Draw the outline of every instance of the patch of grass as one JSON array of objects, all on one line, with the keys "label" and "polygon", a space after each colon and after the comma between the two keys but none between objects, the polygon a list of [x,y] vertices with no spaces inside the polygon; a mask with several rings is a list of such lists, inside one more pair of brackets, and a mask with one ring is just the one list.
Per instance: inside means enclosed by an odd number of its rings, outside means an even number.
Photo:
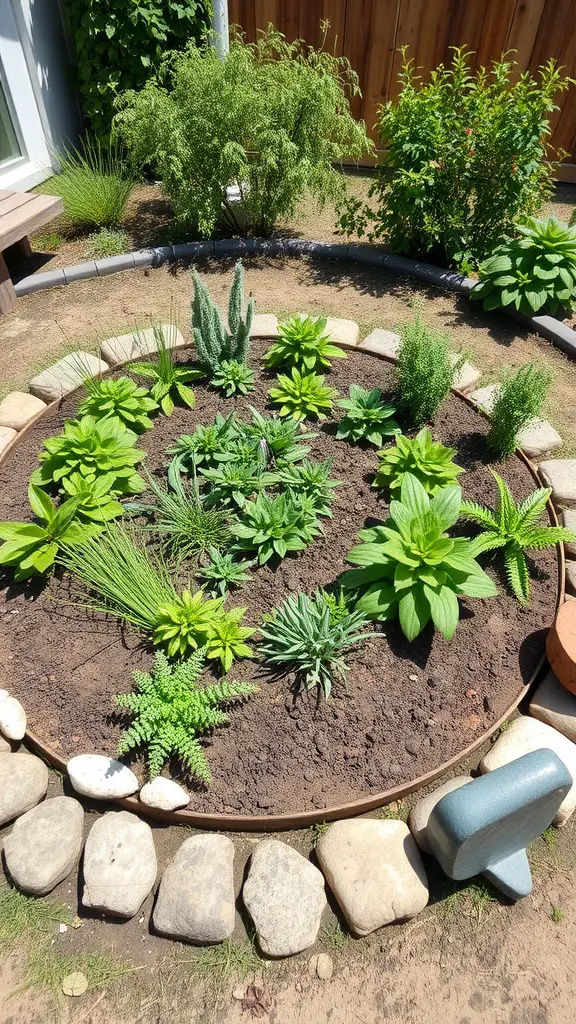
[{"label": "patch of grass", "polygon": [[[440,887],[439,898],[437,905],[439,911],[443,916],[450,917],[456,914],[464,915],[475,920],[479,924],[487,911],[491,904],[496,904],[500,902],[496,890],[487,882],[480,878],[473,881],[461,888],[455,888],[457,884],[446,877],[445,885]],[[446,893],[442,897],[442,888]]]},{"label": "patch of grass", "polygon": [[128,235],[123,229],[103,227],[97,231],[89,235],[87,239],[87,246],[84,252],[84,256],[90,259],[97,259],[121,254],[127,251],[130,247],[130,243]]},{"label": "patch of grass", "polygon": [[43,232],[33,236],[31,240],[32,248],[36,251],[55,252],[65,241],[64,236],[56,232]]},{"label": "patch of grass", "polygon": [[342,927],[338,921],[333,921],[322,929],[319,936],[321,944],[335,952],[340,952],[347,948],[350,941],[350,935],[343,931]]},{"label": "patch of grass", "polygon": [[409,803],[405,800],[401,800],[399,801],[394,801],[384,806],[378,810],[377,815],[378,819],[391,820],[401,820],[406,822],[410,813],[410,808]]},{"label": "patch of grass", "polygon": [[542,840],[549,849],[555,849],[558,845],[558,834],[557,830],[553,825],[549,825],[540,836]]},{"label": "patch of grass", "polygon": [[48,899],[40,899],[28,897],[8,885],[0,887],[0,946],[6,946],[22,938],[54,931],[59,923],[72,924],[71,912],[64,904],[60,904]]},{"label": "patch of grass", "polygon": [[315,849],[318,842],[321,837],[330,827],[331,822],[322,821],[314,824],[309,828],[308,832],[310,844],[312,849]]},{"label": "patch of grass", "polygon": [[188,967],[190,975],[196,980],[202,981],[219,990],[226,984],[232,981],[242,981],[250,974],[260,972],[268,966],[259,956],[253,944],[249,941],[238,942],[230,939],[218,945],[204,948],[190,960],[178,961],[178,966],[184,965]]},{"label": "patch of grass", "polygon": [[88,989],[92,990],[111,984],[125,974],[143,969],[141,967],[123,963],[108,952],[96,953],[66,954],[59,951],[52,945],[43,945],[31,953],[25,970],[25,988],[44,988],[54,995],[60,995],[63,981],[67,975],[77,972],[84,974],[88,981]]},{"label": "patch of grass", "polygon": [[553,905],[552,904],[551,913],[551,918],[554,923],[561,923],[565,916],[563,911],[559,908]]}]

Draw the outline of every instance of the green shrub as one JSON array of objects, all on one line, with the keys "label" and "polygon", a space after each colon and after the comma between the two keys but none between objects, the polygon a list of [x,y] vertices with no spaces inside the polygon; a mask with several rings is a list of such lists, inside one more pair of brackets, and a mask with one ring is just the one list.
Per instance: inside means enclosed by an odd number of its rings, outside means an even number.
[{"label": "green shrub", "polygon": [[130,247],[130,240],[128,234],[123,230],[106,227],[102,227],[97,231],[88,236],[86,248],[84,252],[84,257],[88,259],[99,259],[124,254]]},{"label": "green shrub", "polygon": [[316,462],[306,459],[298,464],[289,464],[278,473],[278,480],[286,489],[289,495],[305,495],[310,498],[316,515],[332,517],[330,506],[334,498],[334,491],[342,482],[331,478],[332,461],[328,458],[322,462]]},{"label": "green shrub", "polygon": [[544,526],[539,522],[545,512],[551,489],[537,489],[521,503],[516,503],[506,482],[496,472],[491,471],[496,481],[499,496],[495,510],[472,501],[464,501],[461,510],[462,517],[484,527],[483,532],[472,542],[476,553],[502,548],[508,580],[513,593],[522,604],[527,604],[530,597],[530,575],[524,552],[528,550],[540,550],[561,543],[576,541],[576,533],[563,527]]},{"label": "green shrub", "polygon": [[90,479],[78,472],[74,472],[68,476],[62,478],[61,484],[62,490],[68,497],[78,498],[77,516],[81,520],[97,523],[105,523],[120,516],[124,513],[124,507],[116,497],[115,487],[116,481],[113,473],[107,474]]},{"label": "green shrub", "polygon": [[460,364],[453,365],[448,349],[448,337],[426,326],[418,309],[412,319],[400,327],[401,340],[396,367],[398,387],[397,403],[399,410],[412,426],[419,427],[432,419],[450,392],[454,375]]},{"label": "green shrub", "polygon": [[538,366],[533,362],[519,368],[515,373],[507,372],[503,378],[491,414],[491,425],[486,444],[495,457],[502,460],[512,455],[517,445],[517,434],[534,418],[540,415],[554,376],[546,366]]},{"label": "green shrub", "polygon": [[175,445],[167,449],[167,453],[173,456],[168,472],[169,481],[173,484],[181,472],[191,473],[198,467],[203,466],[207,468],[215,466],[222,462],[230,461],[235,457],[230,451],[230,443],[237,435],[235,412],[231,412],[227,418],[217,413],[213,424],[207,426],[198,425],[192,435],[180,435]]},{"label": "green shrub", "polygon": [[448,484],[455,483],[458,475],[465,471],[453,462],[457,450],[434,441],[429,428],[424,427],[413,440],[400,434],[395,440],[395,445],[378,452],[380,462],[373,486],[380,488],[388,488],[394,497],[401,487],[405,476],[409,474],[416,477],[424,487],[427,493],[432,495]]},{"label": "green shrub", "polygon": [[60,484],[63,478],[77,472],[91,480],[102,475],[114,474],[113,490],[117,493],[137,493],[144,489],[144,482],[134,468],[144,457],[144,453],[135,448],[136,434],[130,430],[116,417],[108,417],[97,421],[93,416],[85,415],[78,420],[66,419],[63,434],[46,439],[39,458],[41,465],[31,476],[32,483],[41,485],[53,482]]},{"label": "green shrub", "polygon": [[167,58],[163,81],[148,83],[141,91],[124,93],[115,125],[137,165],[151,165],[172,201],[177,219],[209,237],[222,219],[228,231],[241,229],[226,189],[234,182],[241,190],[243,219],[256,234],[268,233],[280,217],[292,216],[299,201],[310,191],[321,201],[340,197],[346,185],[335,167],[344,157],[355,159],[371,148],[364,127],[350,115],[349,97],[358,92],[357,79],[346,60],[298,42],[290,43],[270,26],[255,43],[246,44],[240,35],[231,32],[230,52],[222,61],[212,48],[190,50]]},{"label": "green shrub", "polygon": [[246,502],[242,511],[242,520],[235,528],[235,534],[239,539],[237,545],[238,550],[257,553],[258,564],[262,565],[269,561],[274,555],[283,558],[290,552],[303,551],[320,531],[314,512],[305,504],[303,499],[289,496],[285,493],[275,496],[262,492],[255,500]]},{"label": "green shrub", "polygon": [[314,372],[302,373],[294,366],[289,376],[281,374],[277,375],[278,386],[269,389],[268,394],[274,403],[280,406],[279,413],[281,417],[290,417],[298,421],[317,418],[321,419],[331,412],[333,399],[337,397],[337,390],[324,385],[324,375],[319,375]]},{"label": "green shrub", "polygon": [[331,342],[329,334],[324,333],[327,323],[327,317],[314,317],[298,315],[290,317],[278,325],[279,339],[269,348],[264,357],[265,367],[272,368],[281,367],[289,369],[295,367],[304,371],[313,371],[324,368],[330,368],[332,358],[346,358],[346,353],[337,345]]},{"label": "green shrub", "polygon": [[363,613],[355,612],[334,616],[322,592],[318,592],[310,597],[305,594],[289,595],[283,604],[265,617],[259,631],[264,642],[259,645],[259,653],[266,663],[296,673],[297,684],[303,683],[307,689],[321,688],[327,700],[330,696],[333,686],[337,682],[345,682],[348,668],[344,658],[345,653],[368,638],[370,634],[361,632],[368,620]]},{"label": "green shrub", "polygon": [[496,586],[476,562],[473,542],[466,538],[451,539],[445,531],[458,521],[461,502],[461,489],[457,486],[446,487],[431,498],[417,479],[407,473],[402,483],[400,499],[391,503],[390,516],[384,525],[361,531],[358,535],[363,542],[348,554],[347,560],[361,568],[348,571],[342,577],[343,586],[361,593],[354,607],[372,619],[384,621],[399,617],[400,625],[408,641],[415,640],[431,618],[436,628],[449,640],[452,636],[459,621],[458,595],[486,598],[496,595]]},{"label": "green shrub", "polygon": [[209,27],[210,5],[202,0],[138,0],[137,5],[123,0],[67,0],[66,9],[74,44],[77,84],[84,112],[94,133],[104,142],[108,141],[116,96],[120,90],[141,88],[160,66],[167,51],[182,48],[192,40],[203,41]]},{"label": "green shrub", "polygon": [[133,676],[137,691],[114,697],[116,706],[133,715],[132,724],[121,735],[118,752],[121,756],[144,747],[146,751],[149,777],[158,776],[167,762],[173,757],[178,757],[184,767],[207,785],[211,780],[210,768],[198,737],[229,721],[229,717],[220,708],[259,691],[255,685],[224,680],[202,687],[197,684],[204,665],[205,650],[198,650],[186,661],[172,666],[161,652],[156,653],[152,673],[134,671]]},{"label": "green shrub", "polygon": [[244,642],[255,632],[254,628],[243,626],[241,624],[247,608],[234,607],[214,621],[206,646],[206,657],[219,661],[224,672],[229,671],[235,658],[252,657],[254,651]]},{"label": "green shrub", "polygon": [[98,420],[115,416],[129,429],[138,432],[153,428],[153,423],[148,414],[158,409],[158,403],[150,398],[147,390],[126,377],[102,379],[89,376],[84,382],[84,386],[89,396],[78,406],[77,415],[81,417],[88,414]]},{"label": "green shrub", "polygon": [[57,510],[47,494],[31,482],[28,489],[28,500],[39,523],[9,522],[0,522],[0,537],[4,542],[0,547],[0,564],[15,567],[14,578],[17,582],[25,581],[35,574],[44,575],[53,565],[61,545],[66,544],[71,545],[84,543],[86,539],[98,530],[97,526],[84,524],[77,521],[79,499],[75,497],[65,500]]},{"label": "green shrub", "polygon": [[185,589],[181,595],[176,595],[168,602],[159,606],[156,612],[153,633],[154,643],[165,647],[169,656],[173,658],[183,658],[192,650],[204,647],[212,633],[214,623],[223,615],[223,598],[206,598],[201,590],[195,592]]},{"label": "green shrub", "polygon": [[198,575],[208,582],[210,589],[218,595],[225,597],[228,590],[250,580],[252,576],[246,570],[254,565],[255,561],[237,561],[232,553],[222,553],[216,548],[210,548],[208,552],[210,559],[209,564],[201,569]]},{"label": "green shrub", "polygon": [[568,88],[572,80],[562,75],[553,59],[540,68],[535,78],[528,72],[518,74],[517,63],[504,57],[472,74],[470,52],[455,47],[451,65],[441,65],[423,82],[404,47],[399,96],[379,108],[378,122],[383,158],[366,202],[354,200],[342,209],[341,229],[348,233],[368,234],[369,239],[384,239],[393,250],[417,255],[433,253],[435,258],[467,269],[486,257],[519,216],[535,215],[552,189],[552,166],[546,159],[555,97]]},{"label": "green shrub", "polygon": [[192,316],[191,329],[200,359],[212,378],[219,372],[222,363],[233,360],[241,364],[246,364],[248,356],[250,343],[250,333],[254,312],[254,299],[250,297],[247,304],[244,303],[244,271],[240,261],[236,266],[229,297],[228,314],[229,331],[224,327],[219,310],[197,272],[193,271],[194,291],[192,303]]},{"label": "green shrub", "polygon": [[216,388],[224,392],[225,396],[229,398],[238,394],[245,395],[254,390],[254,372],[249,369],[245,364],[235,359],[223,360],[211,380],[211,384]]},{"label": "green shrub", "polygon": [[479,267],[480,283],[471,291],[471,299],[483,299],[483,308],[489,310],[499,307],[512,306],[528,317],[543,309],[554,315],[573,306],[576,287],[576,230],[550,216],[546,221],[527,217],[525,223],[515,224],[514,229],[521,237],[503,241]]},{"label": "green shrub", "polygon": [[195,406],[195,396],[193,390],[189,387],[187,382],[203,377],[204,373],[200,370],[188,367],[175,366],[173,351],[166,344],[162,328],[157,326],[154,331],[158,352],[157,362],[139,361],[134,364],[131,372],[154,381],[151,390],[152,399],[157,402],[165,415],[169,416],[173,413],[176,402],[180,401],[190,408]]},{"label": "green shrub", "polygon": [[376,387],[368,390],[356,385],[350,385],[348,399],[338,400],[337,405],[346,410],[346,414],[338,424],[337,438],[349,440],[356,443],[365,440],[377,446],[382,446],[384,436],[392,435],[400,432],[398,425],[392,418],[396,410],[391,404],[384,402],[381,390]]},{"label": "green shrub", "polygon": [[159,536],[165,546],[167,554],[178,563],[212,548],[223,549],[231,543],[232,516],[226,510],[208,507],[195,482],[188,491],[179,477],[175,479],[171,488],[165,488],[147,473],[147,483],[156,500],[151,504],[142,502],[131,503],[130,510],[140,513],[145,513],[153,516],[153,523],[148,529]]},{"label": "green shrub", "polygon": [[74,226],[84,229],[110,228],[116,226],[123,217],[135,180],[127,168],[120,149],[117,145],[104,150],[99,143],[86,140],[79,149],[72,148],[57,154],[59,172],[40,186],[39,191],[62,198],[65,216]]}]

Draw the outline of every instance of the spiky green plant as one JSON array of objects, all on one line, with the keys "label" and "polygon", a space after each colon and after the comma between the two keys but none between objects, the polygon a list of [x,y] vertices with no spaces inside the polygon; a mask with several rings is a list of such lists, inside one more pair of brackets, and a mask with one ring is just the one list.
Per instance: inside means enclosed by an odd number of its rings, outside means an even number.
[{"label": "spiky green plant", "polygon": [[127,377],[101,379],[92,376],[85,379],[84,386],[89,396],[79,405],[77,412],[77,416],[90,415],[99,420],[108,417],[116,417],[128,428],[138,433],[153,427],[153,422],[148,413],[158,410],[158,403],[149,397],[148,391]]},{"label": "spiky green plant", "polygon": [[463,358],[454,365],[450,358],[447,336],[427,326],[423,321],[420,310],[416,309],[411,320],[399,326],[401,340],[396,367],[397,383],[397,408],[411,425],[419,427],[432,419],[448,395],[454,378]]},{"label": "spiky green plant", "polygon": [[270,461],[278,468],[285,464],[298,462],[308,454],[309,447],[299,442],[316,438],[318,433],[302,431],[297,421],[290,418],[284,419],[277,416],[264,416],[253,407],[249,406],[252,416],[252,423],[242,425],[242,433],[247,439],[252,440],[259,444],[264,443]]},{"label": "spiky green plant", "polygon": [[153,639],[155,644],[165,647],[170,657],[183,658],[192,650],[204,647],[212,633],[214,623],[223,616],[223,598],[206,598],[202,590],[193,593],[187,589],[180,595],[174,596],[171,600],[159,606],[156,613],[153,632]]},{"label": "spiky green plant", "polygon": [[200,468],[200,473],[210,484],[209,505],[237,506],[241,508],[248,498],[260,492],[266,487],[275,485],[279,479],[278,475],[270,472],[264,471],[256,464],[245,464],[233,462],[224,462],[211,469]]},{"label": "spiky green plant", "polygon": [[41,485],[53,482],[60,484],[63,478],[77,472],[90,479],[103,475],[114,474],[114,488],[117,493],[137,493],[144,489],[144,482],[134,468],[144,457],[144,453],[135,448],[136,434],[126,428],[120,420],[114,417],[97,420],[92,416],[85,415],[78,420],[66,419],[63,434],[46,439],[39,458],[41,465],[32,475],[31,482]]},{"label": "spiky green plant", "polygon": [[332,403],[338,394],[336,390],[324,384],[324,376],[314,372],[302,373],[294,366],[289,377],[280,373],[277,378],[278,385],[269,389],[268,393],[273,403],[280,406],[279,413],[281,417],[290,417],[298,421],[309,419],[323,418],[332,411]]},{"label": "spiky green plant", "polygon": [[223,392],[229,398],[237,394],[245,395],[254,390],[254,373],[245,364],[235,359],[222,361],[211,379],[211,383],[214,387]]},{"label": "spiky green plant", "polygon": [[208,552],[210,559],[209,564],[201,569],[198,574],[202,579],[206,580],[212,591],[221,596],[225,596],[228,590],[250,580],[252,576],[246,570],[254,565],[256,561],[237,561],[232,553],[222,553],[215,548],[210,548]]},{"label": "spiky green plant", "polygon": [[74,497],[63,502],[57,510],[49,496],[37,486],[30,483],[28,489],[28,497],[31,508],[37,518],[38,523],[10,522],[0,522],[0,537],[4,542],[0,547],[0,564],[15,567],[14,578],[17,582],[25,581],[35,574],[43,575],[51,569],[62,545],[82,544],[98,530],[97,526],[79,522],[77,518],[79,499]]},{"label": "spiky green plant", "polygon": [[394,406],[384,401],[381,390],[376,387],[368,390],[356,385],[350,385],[348,399],[338,400],[337,405],[346,410],[346,414],[338,424],[337,438],[357,442],[365,440],[372,444],[379,446],[383,445],[383,437],[399,433],[400,429],[393,417],[396,410]]},{"label": "spiky green plant", "polygon": [[134,185],[134,178],[127,165],[122,148],[116,142],[106,147],[87,139],[77,148],[57,151],[55,155],[60,171],[40,187],[40,191],[59,196],[63,202],[65,218],[76,226],[90,229],[115,226],[121,220]]},{"label": "spiky green plant", "polygon": [[211,772],[199,737],[230,720],[220,708],[258,692],[258,687],[250,683],[223,680],[203,687],[199,685],[199,678],[204,667],[205,652],[202,648],[192,654],[187,661],[171,666],[163,652],[156,652],[153,671],[149,673],[138,671],[133,672],[136,691],[114,697],[115,705],[133,716],[132,725],[122,733],[118,750],[120,756],[145,747],[149,777],[158,776],[167,762],[173,757],[177,757],[185,768],[206,784],[211,783]]},{"label": "spiky green plant", "polygon": [[331,358],[346,358],[346,353],[330,340],[330,335],[325,332],[327,321],[326,317],[313,318],[309,316],[295,315],[280,323],[278,329],[279,337],[264,355],[264,363],[267,368],[282,367],[288,369],[295,367],[304,371],[313,371],[331,366]]},{"label": "spiky green plant", "polygon": [[540,415],[553,379],[553,373],[547,366],[530,363],[521,367],[514,373],[509,371],[504,374],[491,414],[491,425],[487,440],[487,444],[490,450],[500,461],[513,454],[518,442],[518,434],[532,419]]},{"label": "spiky green plant", "polygon": [[228,315],[230,334],[225,329],[218,308],[212,299],[207,288],[195,270],[193,274],[194,292],[192,303],[192,333],[201,362],[212,375],[216,374],[223,361],[235,360],[239,363],[245,364],[248,356],[251,328],[254,311],[254,299],[250,298],[244,312],[244,274],[242,263],[237,263],[230,293]]},{"label": "spiky green plant", "polygon": [[67,495],[78,499],[77,517],[81,520],[97,523],[104,523],[121,516],[124,512],[124,506],[116,499],[114,490],[115,480],[112,473],[94,478],[88,478],[76,472],[61,480],[63,492]]},{"label": "spiky green plant", "polygon": [[265,617],[259,631],[264,642],[259,645],[259,653],[266,663],[296,673],[297,683],[303,683],[307,689],[321,688],[327,700],[330,696],[334,682],[345,682],[348,668],[343,656],[346,652],[368,638],[369,633],[361,631],[368,621],[366,615],[357,611],[334,617],[321,591],[309,597],[305,594],[290,594],[283,604]]},{"label": "spiky green plant", "polygon": [[379,488],[389,488],[392,493],[399,492],[406,474],[414,475],[431,495],[441,488],[453,482],[465,470],[453,462],[456,450],[434,441],[428,427],[424,427],[413,440],[401,434],[395,438],[395,445],[378,452],[380,462],[373,486]]},{"label": "spiky green plant", "polygon": [[322,462],[314,462],[305,458],[301,463],[286,465],[278,474],[278,480],[287,490],[289,495],[304,494],[312,500],[316,515],[331,517],[330,505],[334,499],[334,491],[342,482],[331,478],[332,460],[328,458]]},{"label": "spiky green plant", "polygon": [[195,468],[200,466],[211,467],[220,463],[233,460],[234,456],[230,450],[230,444],[237,435],[235,412],[231,412],[226,418],[217,413],[213,424],[207,426],[198,425],[192,435],[182,434],[177,440],[174,446],[167,449],[167,453],[173,455],[168,471],[168,477],[172,484],[181,472],[193,473]]},{"label": "spiky green plant", "polygon": [[282,559],[290,552],[303,551],[320,531],[320,527],[310,506],[305,506],[303,500],[297,496],[291,497],[284,493],[273,497],[262,491],[255,500],[246,502],[242,510],[242,521],[235,527],[235,534],[238,538],[236,546],[238,550],[256,552],[259,565],[266,564],[274,554]]},{"label": "spiky green plant", "polygon": [[494,549],[502,549],[507,577],[512,591],[521,604],[527,604],[530,597],[530,575],[524,551],[529,550],[540,550],[561,543],[576,541],[576,533],[564,527],[544,526],[540,521],[546,510],[546,504],[551,494],[551,489],[537,489],[521,503],[516,502],[506,482],[495,471],[491,470],[498,488],[498,501],[494,509],[472,501],[464,501],[461,508],[462,517],[483,527],[483,531],[472,543],[477,554]]},{"label": "spiky green plant", "polygon": [[235,658],[252,657],[253,651],[245,642],[256,630],[241,624],[247,609],[245,608],[235,607],[226,612],[214,621],[206,645],[206,654],[207,658],[218,660],[224,672],[229,671]]},{"label": "spiky green plant", "polygon": [[130,511],[153,515],[153,523],[147,528],[160,536],[165,543],[167,553],[178,562],[212,548],[223,549],[230,544],[233,519],[229,511],[217,508],[208,508],[205,499],[200,493],[195,480],[187,487],[179,477],[174,479],[171,489],[165,488],[146,473],[148,486],[155,498],[154,504],[139,502],[130,504]]},{"label": "spiky green plant", "polygon": [[203,371],[190,367],[175,366],[172,348],[167,345],[161,325],[154,325],[154,335],[158,354],[157,361],[139,361],[133,364],[132,372],[152,380],[151,394],[153,399],[157,402],[165,415],[169,416],[173,413],[176,402],[180,401],[190,408],[194,408],[195,402],[194,391],[188,386],[188,382],[205,376]]}]

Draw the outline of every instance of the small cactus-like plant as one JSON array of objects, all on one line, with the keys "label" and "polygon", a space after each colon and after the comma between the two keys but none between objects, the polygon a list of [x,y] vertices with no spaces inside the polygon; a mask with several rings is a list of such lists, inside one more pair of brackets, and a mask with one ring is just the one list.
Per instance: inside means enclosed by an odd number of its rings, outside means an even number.
[{"label": "small cactus-like plant", "polygon": [[222,362],[232,360],[246,364],[249,349],[250,333],[254,311],[254,298],[249,299],[244,313],[244,273],[242,264],[238,263],[235,269],[234,280],[230,292],[228,313],[230,333],[224,327],[218,308],[212,299],[206,286],[195,271],[193,275],[194,285],[194,296],[192,302],[192,331],[201,362],[211,371],[212,375],[216,374]]}]

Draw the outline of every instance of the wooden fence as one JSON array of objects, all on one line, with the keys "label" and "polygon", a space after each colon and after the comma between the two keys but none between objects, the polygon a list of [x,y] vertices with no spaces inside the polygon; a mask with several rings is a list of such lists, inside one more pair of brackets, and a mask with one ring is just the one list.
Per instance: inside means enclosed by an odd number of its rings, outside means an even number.
[{"label": "wooden fence", "polygon": [[[553,56],[576,79],[576,0],[229,0],[230,24],[240,24],[250,40],[271,22],[291,39],[302,38],[312,45],[319,45],[320,21],[327,18],[331,25],[327,45],[339,55],[346,55],[359,76],[363,96],[354,103],[354,115],[363,117],[372,135],[378,105],[397,94],[397,75],[400,63],[398,47],[409,44],[410,54],[426,72],[450,57],[450,46],[466,44],[474,51],[476,65],[485,65],[505,51],[513,49],[520,68],[534,70]],[[576,86],[560,97],[561,110],[554,114],[552,145],[569,153],[569,165],[562,168],[561,179],[576,181]]]}]

